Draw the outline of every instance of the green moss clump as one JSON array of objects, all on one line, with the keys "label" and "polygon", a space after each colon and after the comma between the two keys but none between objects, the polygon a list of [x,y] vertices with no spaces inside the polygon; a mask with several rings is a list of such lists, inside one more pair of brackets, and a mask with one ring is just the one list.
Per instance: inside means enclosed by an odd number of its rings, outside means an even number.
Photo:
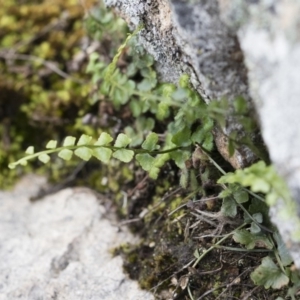
[{"label": "green moss clump", "polygon": [[[41,164],[35,163],[12,171],[7,168],[8,164],[23,156],[23,151],[30,145],[35,145],[35,149],[42,149],[49,139],[56,139],[61,142],[66,135],[77,136],[84,133],[97,136],[100,132],[95,127],[85,125],[82,120],[87,113],[98,114],[98,105],[90,106],[89,102],[93,85],[86,73],[88,57],[78,58],[84,54],[85,48],[91,44],[95,35],[95,31],[104,33],[99,36],[104,45],[109,43],[109,52],[104,52],[103,56],[108,62],[121,41],[125,38],[127,29],[124,22],[112,13],[105,10],[103,5],[96,0],[88,0],[80,3],[76,0],[58,0],[28,1],[21,4],[16,0],[9,0],[2,3],[0,9],[0,97],[0,170],[0,189],[10,188],[20,176],[37,169]],[[54,182],[62,181],[64,177],[75,169],[78,164],[77,160],[64,164],[63,172],[58,160],[53,160],[51,167],[43,166],[37,172],[47,174]],[[101,22],[97,21],[97,14],[101,14],[102,19],[106,19],[106,23],[101,27]],[[120,30],[113,36],[112,31],[117,31],[117,25]]]}]

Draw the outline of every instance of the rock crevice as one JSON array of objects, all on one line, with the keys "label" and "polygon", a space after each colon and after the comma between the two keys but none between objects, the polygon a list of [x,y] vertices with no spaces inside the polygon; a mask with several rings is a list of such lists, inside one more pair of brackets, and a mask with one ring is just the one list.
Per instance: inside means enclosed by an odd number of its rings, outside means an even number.
[{"label": "rock crevice", "polygon": [[[288,184],[296,202],[300,208],[300,160],[299,156],[300,142],[300,83],[300,22],[298,17],[300,13],[300,4],[298,0],[259,0],[255,1],[227,0],[164,0],[160,2],[144,0],[106,0],[107,5],[115,8],[127,21],[130,26],[134,28],[143,21],[145,28],[139,35],[139,41],[156,60],[157,68],[162,80],[176,82],[182,73],[190,74],[193,85],[206,102],[216,99],[226,98],[232,100],[237,96],[243,96],[248,102],[249,113],[256,117],[255,108],[260,122],[263,138],[269,151],[270,158]],[[241,125],[229,117],[226,128],[215,132],[215,140],[220,153],[236,168],[245,167],[257,159],[256,155],[248,148],[244,146],[236,150],[232,158],[228,155],[226,138],[233,130],[237,130],[241,138],[244,134]],[[300,238],[295,233],[298,228],[293,220],[299,219],[295,210],[290,218],[282,218],[280,212],[286,204],[279,202],[271,208],[272,220],[277,226],[291,252],[298,268],[300,268],[300,258],[298,253]],[[259,136],[253,134],[251,138],[259,140]]]}]

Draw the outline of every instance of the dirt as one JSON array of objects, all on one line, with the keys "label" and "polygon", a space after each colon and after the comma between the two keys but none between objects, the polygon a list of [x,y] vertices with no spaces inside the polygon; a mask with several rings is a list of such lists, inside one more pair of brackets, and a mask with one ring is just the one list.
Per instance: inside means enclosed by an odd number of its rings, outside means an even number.
[{"label": "dirt", "polygon": [[[135,181],[137,185],[127,192],[132,195],[128,200],[128,210],[121,218],[121,224],[128,224],[135,234],[141,235],[142,241],[138,246],[127,245],[115,250],[115,253],[122,254],[125,259],[124,268],[131,278],[139,281],[141,287],[151,291],[156,295],[156,299],[269,299],[275,299],[280,296],[285,297],[286,290],[277,291],[264,289],[253,284],[249,274],[259,265],[262,258],[266,256],[265,248],[259,252],[254,252],[242,248],[240,244],[235,243],[231,236],[222,243],[219,248],[212,249],[198,264],[195,256],[202,254],[216,243],[222,237],[236,229],[238,225],[243,224],[243,216],[241,212],[233,219],[223,217],[220,212],[221,199],[216,197],[216,188],[206,187],[205,197],[202,188],[195,192],[183,189],[177,185],[177,172],[170,166],[155,183],[145,177],[142,186],[138,175]],[[200,211],[212,216],[204,218]]]}]

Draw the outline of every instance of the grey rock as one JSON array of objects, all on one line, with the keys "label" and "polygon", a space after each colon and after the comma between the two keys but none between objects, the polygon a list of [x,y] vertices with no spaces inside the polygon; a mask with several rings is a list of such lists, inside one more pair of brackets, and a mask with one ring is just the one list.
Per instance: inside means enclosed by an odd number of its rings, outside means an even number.
[{"label": "grey rock", "polygon": [[211,99],[220,99],[223,97],[232,99],[238,95],[248,97],[247,92],[247,71],[243,62],[243,56],[237,38],[220,19],[219,14],[219,9],[217,1],[198,1],[191,4],[178,0],[171,0],[174,22],[179,34],[176,37],[182,46],[182,50],[190,57],[190,61],[193,66],[207,96]]},{"label": "grey rock", "polygon": [[0,283],[0,299],[40,300],[65,299],[84,300],[88,299],[101,300],[114,300],[125,299],[129,300],[154,299],[151,294],[139,289],[137,282],[128,279],[122,269],[122,260],[120,256],[112,257],[110,250],[124,243],[138,241],[123,227],[118,227],[113,215],[108,214],[95,193],[88,189],[82,188],[66,189],[33,203],[29,201],[29,197],[36,195],[41,185],[45,184],[45,180],[38,177],[31,177],[26,179],[12,192],[0,192]]},{"label": "grey rock", "polygon": [[[243,60],[243,56],[236,35],[220,21],[217,0],[207,1],[202,0],[192,1],[167,0],[157,1],[135,0],[105,0],[107,7],[114,7],[134,30],[138,24],[144,23],[144,29],[138,34],[139,42],[154,58],[156,62],[156,68],[163,81],[177,83],[180,76],[185,73],[190,75],[192,84],[206,102],[224,97],[231,101],[238,96],[242,96],[248,101],[249,113],[254,113],[252,101],[247,92],[247,73]],[[238,132],[237,139],[242,138],[245,134],[241,125],[232,118],[228,118],[226,127],[214,132],[216,144],[221,154],[236,168],[242,168],[257,160],[257,156],[246,146],[242,146],[237,149],[232,157],[228,154],[228,136],[234,131]],[[254,133],[251,138],[256,138]]]},{"label": "grey rock", "polygon": [[180,50],[177,45],[173,35],[173,28],[171,18],[169,0],[156,1],[136,0],[129,1],[105,0],[106,5],[109,7],[114,7],[125,20],[132,29],[135,29],[138,25],[143,23],[145,25],[143,30],[138,35],[139,42],[154,58],[156,62],[156,66],[162,80],[169,82],[177,83],[179,78],[182,73],[182,68],[185,67],[180,58]]},{"label": "grey rock", "polygon": [[[174,25],[177,29],[175,36],[182,52],[189,57],[189,62],[193,67],[197,78],[202,88],[199,92],[208,103],[211,100],[220,99],[224,98],[232,102],[237,96],[241,96],[247,100],[249,112],[253,113],[253,104],[248,94],[247,71],[243,61],[243,55],[237,37],[220,19],[218,2],[216,0],[210,1],[200,0],[187,2],[178,0],[171,0],[172,13],[174,21]],[[226,136],[228,136],[234,131],[239,133],[237,139],[241,138],[245,134],[241,125],[232,117],[228,117],[226,128],[222,128],[223,132],[216,131],[215,139],[219,152],[236,168],[241,168],[247,166],[257,159],[256,155],[246,146],[240,146],[231,158],[228,153],[228,145]],[[252,134],[253,140],[256,136]]]},{"label": "grey rock", "polygon": [[[222,11],[222,18],[229,27],[237,31],[242,50],[245,56],[248,70],[250,93],[255,102],[256,108],[259,115],[264,140],[269,150],[270,156],[278,171],[288,184],[293,197],[296,201],[297,207],[292,203],[280,201],[270,209],[272,220],[276,224],[299,269],[300,267],[300,224],[299,220],[300,212],[300,158],[299,154],[300,144],[300,38],[300,26],[300,2],[295,0],[245,1],[227,1],[219,0]],[[289,216],[282,216],[281,211],[289,211]]]}]

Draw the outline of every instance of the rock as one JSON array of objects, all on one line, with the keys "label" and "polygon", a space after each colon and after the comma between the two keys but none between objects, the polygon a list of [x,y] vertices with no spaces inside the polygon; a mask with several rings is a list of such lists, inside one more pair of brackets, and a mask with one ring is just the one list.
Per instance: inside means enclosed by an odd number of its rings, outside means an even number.
[{"label": "rock", "polygon": [[[296,201],[298,208],[292,208],[293,204],[285,201],[280,201],[270,209],[272,220],[277,226],[294,259],[296,265],[300,269],[300,223],[299,219],[300,213],[300,158],[299,154],[300,144],[300,43],[299,24],[300,2],[296,0],[244,1],[231,1],[219,0],[223,19],[229,28],[237,32],[248,70],[250,93],[255,102],[256,109],[259,115],[263,137],[269,151],[271,159],[280,174],[287,182],[293,197]],[[289,216],[282,216],[282,211],[289,211]]]},{"label": "rock", "polygon": [[[145,0],[104,0],[107,6],[114,7],[133,29],[143,22],[145,28],[138,34],[139,42],[154,58],[156,62],[156,68],[162,81],[177,83],[180,76],[185,73],[190,75],[192,84],[206,102],[217,99],[225,98],[232,102],[237,96],[242,96],[247,100],[249,111],[253,113],[253,105],[247,91],[247,73],[243,60],[243,56],[236,35],[222,23],[219,17],[217,0],[186,1],[176,0],[149,1]],[[232,157],[228,153],[228,136],[235,130],[238,134],[236,139],[242,138],[245,134],[241,125],[232,118],[228,118],[226,127],[214,132],[216,144],[221,154],[236,168],[242,168],[257,160],[257,156],[247,147],[242,145],[237,149]],[[251,138],[256,138],[254,133]]]},{"label": "rock", "polygon": [[139,289],[137,282],[128,279],[122,269],[122,260],[120,256],[113,257],[110,251],[122,243],[138,241],[123,227],[118,227],[115,219],[105,209],[94,192],[89,189],[81,188],[66,189],[36,202],[30,202],[29,197],[34,196],[46,181],[39,177],[31,177],[24,180],[13,192],[0,192],[0,287],[0,299],[48,300],[53,299],[78,299],[113,300],[126,299],[130,300],[155,299],[151,294]]}]

